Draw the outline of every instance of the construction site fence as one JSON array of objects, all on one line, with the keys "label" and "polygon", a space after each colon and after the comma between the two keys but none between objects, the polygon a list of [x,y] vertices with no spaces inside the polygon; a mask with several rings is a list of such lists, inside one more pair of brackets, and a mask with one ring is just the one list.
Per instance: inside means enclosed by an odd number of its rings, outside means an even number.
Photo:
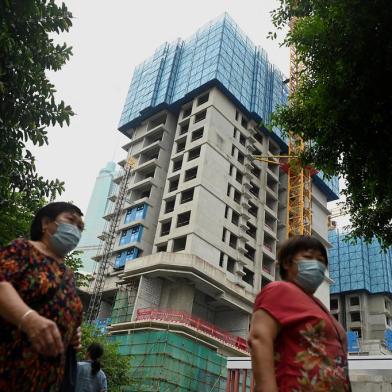
[{"label": "construction site fence", "polygon": [[152,320],[183,324],[191,327],[199,331],[211,336],[227,345],[230,345],[244,351],[249,351],[246,339],[233,335],[218,328],[214,325],[207,322],[199,318],[182,311],[178,311],[157,309],[137,309],[136,321],[141,321]]}]

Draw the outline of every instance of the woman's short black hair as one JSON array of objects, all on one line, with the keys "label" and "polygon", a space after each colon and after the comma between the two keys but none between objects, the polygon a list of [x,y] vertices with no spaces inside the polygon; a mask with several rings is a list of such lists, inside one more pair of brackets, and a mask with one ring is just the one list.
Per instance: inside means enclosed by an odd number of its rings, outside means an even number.
[{"label": "woman's short black hair", "polygon": [[99,360],[99,358],[103,355],[104,351],[104,350],[101,344],[97,343],[92,343],[88,346],[87,351],[92,362],[91,367],[91,372],[94,377],[97,374],[101,368],[101,364]]},{"label": "woman's short black hair", "polygon": [[78,214],[79,216],[83,216],[83,214],[79,208],[71,203],[65,202],[55,202],[47,204],[38,211],[33,219],[30,230],[30,239],[34,241],[39,241],[42,237],[43,234],[42,223],[43,218],[47,218],[51,221],[54,221],[57,217],[59,215],[64,212],[69,212]]},{"label": "woman's short black hair", "polygon": [[285,262],[291,262],[297,253],[303,251],[312,250],[319,251],[325,259],[327,266],[328,264],[328,258],[327,251],[324,245],[317,239],[313,237],[307,236],[295,236],[290,238],[283,242],[278,251],[277,260],[279,264],[279,272],[282,279],[286,279],[287,271],[284,267]]}]

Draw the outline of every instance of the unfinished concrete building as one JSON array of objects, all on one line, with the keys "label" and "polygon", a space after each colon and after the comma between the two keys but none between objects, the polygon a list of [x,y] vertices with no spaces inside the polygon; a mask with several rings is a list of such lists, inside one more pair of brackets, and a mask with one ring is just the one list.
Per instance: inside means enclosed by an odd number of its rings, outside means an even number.
[{"label": "unfinished concrete building", "polygon": [[[274,106],[287,102],[287,90],[284,76],[270,64],[264,51],[254,46],[226,13],[202,28],[187,40],[164,45],[135,70],[118,129],[131,139],[124,147],[128,157],[132,157],[137,161],[127,185],[127,193],[111,258],[111,266],[106,281],[100,318],[111,316],[110,331],[120,343],[124,354],[135,356],[137,364],[134,376],[140,383],[131,390],[145,391],[164,385],[170,390],[197,391],[224,388],[225,370],[221,365],[221,355],[247,355],[246,341],[254,298],[263,286],[275,279],[275,260],[278,241],[285,237],[286,227],[287,176],[277,164],[254,161],[254,154],[272,157],[287,151],[287,146],[278,131],[270,132],[260,124],[262,119],[267,123]],[[326,201],[337,199],[337,181],[326,181],[316,174],[313,183],[313,234],[328,245]],[[155,339],[171,347],[171,355],[160,345],[153,358],[146,359]],[[206,356],[216,365],[205,368],[197,360],[199,350],[206,350]],[[325,303],[329,303],[328,281],[318,293]],[[119,184],[125,174],[121,173],[115,180]],[[105,217],[109,222],[113,215],[113,209]],[[170,389],[174,384],[180,389]]]}]

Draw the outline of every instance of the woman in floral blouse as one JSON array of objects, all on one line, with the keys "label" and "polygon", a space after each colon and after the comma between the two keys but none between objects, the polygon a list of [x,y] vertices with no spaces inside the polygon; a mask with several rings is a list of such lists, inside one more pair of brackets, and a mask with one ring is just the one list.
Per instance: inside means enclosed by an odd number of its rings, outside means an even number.
[{"label": "woman in floral blouse", "polygon": [[346,336],[344,329],[313,294],[323,282],[328,263],[327,252],[321,242],[312,237],[298,236],[289,239],[282,246],[278,255],[278,260],[282,281],[273,282],[264,287],[256,298],[252,320],[249,342],[251,350],[252,364],[256,385],[255,392],[345,392],[351,390],[348,375]]},{"label": "woman in floral blouse", "polygon": [[75,248],[79,241],[83,229],[82,214],[79,208],[69,203],[58,202],[49,204],[38,211],[31,225],[31,240],[17,239],[8,246],[0,250],[0,391],[24,391],[35,392],[58,391],[62,383],[65,369],[66,353],[69,346],[79,344],[78,328],[81,324],[82,312],[81,302],[76,292],[72,271],[64,265],[64,256]]}]

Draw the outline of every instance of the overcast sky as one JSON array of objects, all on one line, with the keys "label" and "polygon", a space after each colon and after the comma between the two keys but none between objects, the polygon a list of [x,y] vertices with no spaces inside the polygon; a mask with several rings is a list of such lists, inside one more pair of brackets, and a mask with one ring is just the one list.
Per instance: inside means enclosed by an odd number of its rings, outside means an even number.
[{"label": "overcast sky", "polygon": [[288,48],[280,48],[278,42],[267,39],[267,33],[273,29],[270,19],[270,12],[279,3],[275,0],[200,0],[196,1],[172,0],[110,0],[66,0],[65,2],[74,16],[74,24],[69,34],[62,35],[60,39],[72,46],[74,55],[61,71],[50,75],[57,89],[57,96],[71,106],[76,114],[72,119],[69,127],[62,128],[58,127],[49,129],[49,146],[33,149],[37,160],[38,172],[46,178],[52,179],[57,178],[65,181],[66,192],[60,197],[61,200],[72,201],[85,211],[87,207],[96,176],[101,168],[110,160],[120,161],[126,154],[120,147],[126,143],[126,138],[116,130],[134,67],[152,54],[157,47],[165,41],[172,41],[179,37],[186,38],[208,21],[227,11],[256,45],[260,45],[267,50],[270,61],[288,75]]}]

